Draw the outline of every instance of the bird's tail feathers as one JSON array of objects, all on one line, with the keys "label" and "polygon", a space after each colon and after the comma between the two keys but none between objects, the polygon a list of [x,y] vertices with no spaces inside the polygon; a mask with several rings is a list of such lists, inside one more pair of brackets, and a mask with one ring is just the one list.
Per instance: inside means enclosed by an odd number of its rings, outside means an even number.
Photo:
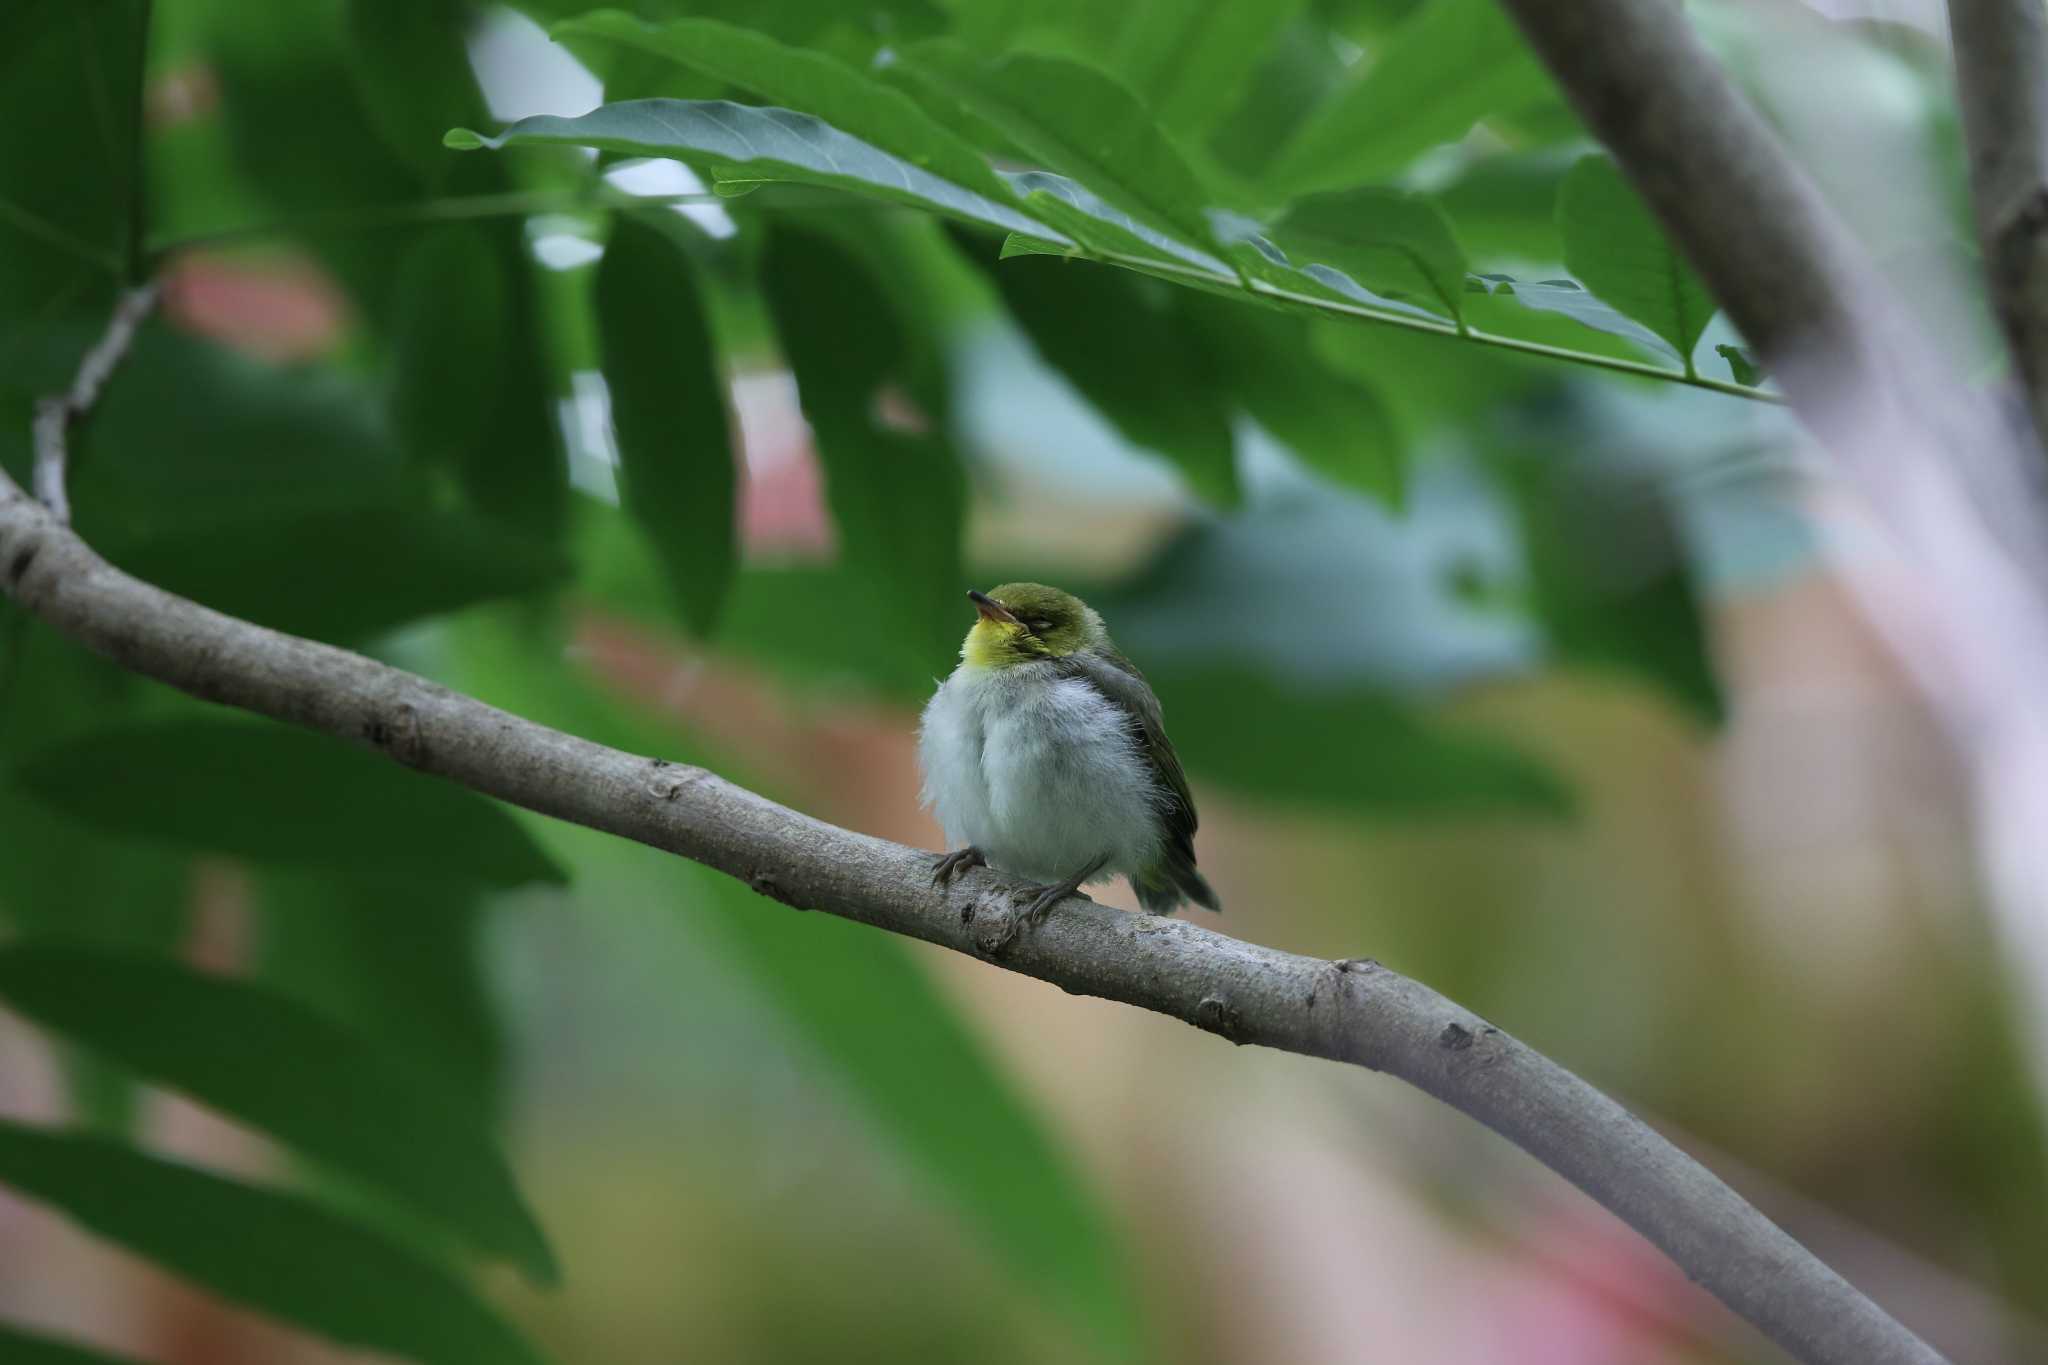
[{"label": "bird's tail feathers", "polygon": [[1133,879],[1133,886],[1142,907],[1149,913],[1171,916],[1186,901],[1221,914],[1222,908],[1218,897],[1190,860],[1169,856],[1142,877]]}]

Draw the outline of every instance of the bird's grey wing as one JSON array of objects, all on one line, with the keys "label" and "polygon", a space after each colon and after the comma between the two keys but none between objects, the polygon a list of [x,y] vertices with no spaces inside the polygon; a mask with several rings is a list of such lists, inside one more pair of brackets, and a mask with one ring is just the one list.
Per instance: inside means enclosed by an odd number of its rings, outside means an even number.
[{"label": "bird's grey wing", "polygon": [[1192,864],[1192,837],[1198,826],[1198,818],[1182,765],[1165,731],[1161,705],[1137,667],[1114,651],[1084,651],[1057,660],[1061,673],[1086,680],[1129,717],[1166,797],[1165,817],[1171,843]]}]

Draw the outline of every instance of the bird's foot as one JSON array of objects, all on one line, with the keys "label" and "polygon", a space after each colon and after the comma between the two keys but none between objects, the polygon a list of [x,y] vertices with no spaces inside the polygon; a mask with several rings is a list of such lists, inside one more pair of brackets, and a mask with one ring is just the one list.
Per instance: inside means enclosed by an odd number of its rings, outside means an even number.
[{"label": "bird's foot", "polygon": [[970,868],[987,866],[985,856],[977,847],[969,846],[942,855],[937,859],[932,876],[932,884],[936,886],[948,886],[958,874]]},{"label": "bird's foot", "polygon": [[1020,915],[1022,923],[1034,929],[1041,924],[1056,904],[1070,895],[1093,901],[1079,888],[1099,873],[1108,860],[1108,855],[1104,855],[1062,881],[1031,890],[1021,890],[1014,894],[1019,897],[1030,896]]},{"label": "bird's foot", "polygon": [[1054,906],[1070,895],[1092,901],[1091,897],[1069,881],[1041,887],[1020,889],[1013,893],[1013,900],[1026,900],[1018,916],[1023,924],[1035,928],[1045,920]]}]

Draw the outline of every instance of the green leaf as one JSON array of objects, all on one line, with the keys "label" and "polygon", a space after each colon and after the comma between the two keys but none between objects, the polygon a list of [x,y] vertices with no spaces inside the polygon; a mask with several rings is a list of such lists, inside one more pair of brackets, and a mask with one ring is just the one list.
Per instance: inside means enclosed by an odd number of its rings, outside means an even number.
[{"label": "green leaf", "polygon": [[318,867],[341,873],[417,877],[430,884],[465,883],[503,888],[562,877],[502,807],[453,785],[423,779],[374,754],[275,724],[193,718],[124,724],[38,752],[16,772],[23,788],[61,811],[105,831],[240,856],[265,864]]},{"label": "green leaf", "polygon": [[[916,392],[911,322],[859,257],[828,235],[782,226],[772,233],[761,269],[763,288],[824,469],[827,502],[837,531],[841,560],[855,573],[869,595],[866,603],[840,603],[833,609],[863,613],[873,632],[921,649],[936,669],[957,650],[958,603],[966,581],[960,553],[966,482],[958,457],[940,430],[917,431],[884,425],[880,415],[885,391]],[[944,414],[926,411],[921,418],[935,426]]]},{"label": "green leaf", "polygon": [[1189,137],[1206,132],[1241,96],[1253,72],[1303,5],[1301,0],[1139,0],[1123,27],[1115,66],[1147,104],[1163,127]]},{"label": "green leaf", "polygon": [[1762,384],[1767,377],[1766,369],[1755,354],[1747,347],[1723,343],[1716,345],[1715,350],[1728,365],[1732,377],[1736,382],[1752,387]]},{"label": "green leaf", "polygon": [[65,312],[103,318],[127,250],[130,193],[136,193],[132,119],[124,103],[112,103],[117,92],[133,90],[140,77],[145,6],[140,0],[13,0],[0,10],[0,120],[15,133],[0,140],[0,316],[46,317]]},{"label": "green leaf", "polygon": [[701,638],[712,634],[738,564],[736,529],[738,479],[724,378],[703,296],[684,250],[663,230],[628,215],[617,216],[597,276],[594,301],[613,429],[618,449],[622,503],[660,559],[689,629]]},{"label": "green leaf", "polygon": [[1713,727],[1724,719],[1725,707],[1708,645],[1705,609],[1676,518],[1652,471],[1588,457],[1560,447],[1529,449],[1525,439],[1494,462],[1518,510],[1532,601],[1553,652],[1563,659],[1652,684],[1702,722]]},{"label": "green leaf", "polygon": [[359,507],[398,495],[403,466],[399,453],[380,427],[367,389],[331,372],[289,373],[173,331],[160,322],[147,325],[74,444],[72,495],[80,533],[109,554],[151,539],[238,529],[276,519]]},{"label": "green leaf", "polygon": [[12,1365],[139,1365],[131,1360],[117,1357],[43,1336],[33,1336],[0,1323],[0,1358]]},{"label": "green leaf", "polygon": [[913,100],[826,53],[785,45],[762,33],[707,19],[678,19],[656,26],[617,10],[602,10],[557,24],[555,34],[600,37],[670,59],[783,107],[803,110],[835,128],[966,191],[1002,205],[1011,202],[1010,190],[969,142],[927,115]]},{"label": "green leaf", "polygon": [[1175,314],[1164,287],[1128,274],[1084,262],[1020,257],[1000,263],[991,273],[1009,310],[1042,356],[1129,441],[1172,462],[1200,497],[1222,505],[1234,505],[1240,497],[1230,407],[1210,357]]},{"label": "green leaf", "polygon": [[398,1355],[430,1365],[473,1365],[483,1361],[538,1365],[543,1358],[444,1267],[300,1197],[264,1189],[148,1155],[113,1141],[0,1121],[0,1182],[60,1210],[81,1225],[208,1289],[348,1346]]},{"label": "green leaf", "polygon": [[476,120],[485,110],[465,46],[465,29],[474,17],[467,5],[446,0],[346,0],[348,51],[365,106],[393,155],[411,167],[425,189],[438,189],[451,173],[451,160],[439,139],[447,128]]},{"label": "green leaf", "polygon": [[1695,372],[1691,352],[1717,308],[1712,298],[1609,158],[1595,153],[1577,162],[1559,187],[1558,213],[1567,266],[1592,292],[1666,341],[1683,361],[1687,374]]},{"label": "green leaf", "polygon": [[1190,167],[1131,91],[1101,72],[1074,60],[1026,53],[988,61],[955,41],[941,39],[915,44],[902,54],[898,68],[932,99],[985,120],[1048,169],[1069,176],[1112,205],[1170,237],[1200,248],[1214,242],[1205,210],[1209,197]]},{"label": "green leaf", "polygon": [[339,877],[315,871],[266,869],[260,877],[258,975],[274,988],[313,1008],[388,1054],[398,1055],[472,1113],[495,1116],[505,1108],[506,1045],[482,959],[491,921],[484,894],[476,889],[377,877]]},{"label": "green leaf", "polygon": [[[559,551],[465,514],[435,511],[409,501],[328,513],[279,517],[225,533],[199,532],[152,537],[131,550],[110,548],[109,558],[143,580],[237,617],[280,630],[332,642],[356,642],[387,629],[482,601],[527,595],[563,584],[569,568]],[[287,565],[304,565],[304,572],[278,572]]]},{"label": "green leaf", "polygon": [[1138,261],[1162,261],[1183,266],[1191,265],[1223,276],[1231,267],[1215,256],[1167,236],[1123,213],[1073,180],[1045,171],[1008,173],[1008,182],[1023,196],[1032,215],[1093,252],[1134,258]]},{"label": "green leaf", "polygon": [[505,262],[492,238],[474,225],[442,225],[422,235],[406,253],[397,277],[397,298],[392,308],[389,412],[394,429],[413,460],[460,468],[480,454],[477,448],[490,432],[490,415],[500,403],[510,361],[509,331],[511,302]]},{"label": "green leaf", "polygon": [[[1468,295],[1465,306],[1467,323],[1490,331],[1631,359],[1641,359],[1644,353],[1654,358],[1677,361],[1681,356],[1664,338],[1607,304],[1571,279],[1519,280],[1503,275],[1473,276],[1474,287],[1485,287],[1488,293]],[[1574,327],[1551,327],[1533,313],[1570,321]],[[1631,343],[1625,346],[1588,337],[1583,329]]]},{"label": "green leaf", "polygon": [[1326,103],[1281,150],[1266,181],[1275,192],[1287,195],[1344,187],[1393,175],[1424,150],[1459,139],[1487,115],[1512,111],[1542,99],[1549,89],[1548,77],[1495,0],[1427,0],[1377,49],[1365,74]]},{"label": "green leaf", "polygon": [[1013,231],[1044,234],[1047,230],[1010,205],[970,191],[839,130],[816,117],[779,108],[760,108],[721,101],[652,99],[610,103],[579,117],[534,116],[517,121],[498,136],[488,138],[461,127],[448,133],[447,145],[464,149],[540,144],[587,146],[624,154],[672,158],[703,163],[725,184],[782,180],[846,190]]},{"label": "green leaf", "polygon": [[1297,262],[1334,267],[1376,294],[1411,303],[1454,319],[1460,315],[1465,294],[1466,259],[1441,211],[1427,198],[1386,190],[1364,189],[1308,197],[1292,205],[1273,229],[1274,241]]},{"label": "green leaf", "polygon": [[1131,1287],[1113,1254],[1116,1243],[1107,1219],[1070,1159],[928,973],[898,941],[860,925],[820,915],[794,916],[728,880],[694,870],[692,907],[714,918],[719,935],[822,1063],[822,1074],[844,1089],[962,1213],[998,1256],[1013,1281],[1044,1297],[1081,1327],[1109,1360],[1137,1356]]},{"label": "green leaf", "polygon": [[203,1103],[371,1186],[489,1254],[507,1257],[541,1282],[553,1282],[559,1273],[545,1237],[518,1194],[511,1171],[480,1116],[411,1070],[286,996],[246,983],[197,973],[167,960],[135,954],[20,943],[0,948],[0,995],[13,1011]]},{"label": "green leaf", "polygon": [[1403,487],[1402,448],[1390,411],[1372,386],[1330,370],[1313,351],[1304,320],[1209,294],[1186,290],[1175,299],[1175,310],[1192,326],[1235,401],[1270,434],[1291,448],[1307,467],[1341,485],[1356,489],[1390,505],[1399,505]]},{"label": "green leaf", "polygon": [[1384,816],[1509,811],[1562,815],[1573,810],[1572,794],[1547,767],[1507,741],[1431,719],[1418,708],[1383,691],[1354,687],[1319,690],[1284,684],[1265,672],[1239,668],[1147,665],[1191,777],[1288,804],[1345,809]]}]

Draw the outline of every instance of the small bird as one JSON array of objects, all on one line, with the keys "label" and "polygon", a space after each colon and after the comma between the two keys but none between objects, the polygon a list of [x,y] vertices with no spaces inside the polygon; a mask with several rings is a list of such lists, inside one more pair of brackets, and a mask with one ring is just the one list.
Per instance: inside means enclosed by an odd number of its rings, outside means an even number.
[{"label": "small bird", "polygon": [[1116,650],[1099,614],[1070,593],[1031,582],[967,593],[979,616],[963,643],[960,664],[940,686],[923,713],[919,741],[924,803],[934,811],[955,850],[940,857],[932,880],[943,885],[967,867],[985,865],[1043,884],[1024,912],[1026,922],[1037,923],[1059,901],[1089,882],[1126,875],[1145,911],[1169,916],[1186,900],[1219,911],[1217,896],[1196,869],[1192,841],[1198,818],[1180,762],[1163,728],[1161,706],[1141,672]]}]

